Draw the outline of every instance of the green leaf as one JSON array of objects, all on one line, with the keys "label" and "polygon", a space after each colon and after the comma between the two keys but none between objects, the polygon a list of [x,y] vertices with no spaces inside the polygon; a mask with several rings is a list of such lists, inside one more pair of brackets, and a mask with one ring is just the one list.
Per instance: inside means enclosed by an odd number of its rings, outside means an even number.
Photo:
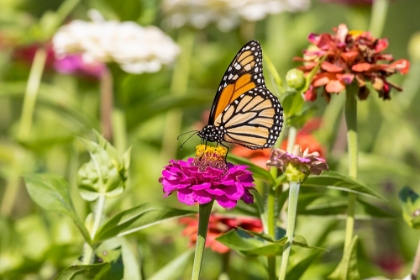
[{"label": "green leaf", "polygon": [[50,174],[33,174],[24,176],[25,184],[28,192],[33,201],[37,203],[42,208],[46,210],[63,214],[70,217],[79,229],[88,243],[91,241],[89,233],[77,215],[72,202],[69,192],[69,188],[67,182],[61,176]]},{"label": "green leaf", "polygon": [[295,235],[293,239],[293,245],[294,245],[305,248],[310,249],[316,249],[328,251],[327,249],[320,247],[313,246],[309,246],[306,240],[303,236],[297,235]]},{"label": "green leaf", "polygon": [[313,175],[308,177],[300,186],[307,187],[325,187],[344,191],[351,192],[363,195],[366,195],[378,198],[387,201],[382,196],[368,187],[364,184],[360,182],[356,181],[352,178],[346,175],[337,172],[329,171],[330,172],[325,172],[317,176]]},{"label": "green leaf", "polygon": [[194,249],[190,249],[185,252],[173,260],[154,274],[149,278],[147,279],[152,280],[158,280],[163,279],[168,280],[177,279],[181,279],[186,268],[191,262],[192,256],[194,252]]},{"label": "green leaf", "polygon": [[406,223],[411,227],[416,229],[420,228],[420,198],[419,196],[414,190],[407,186],[405,186],[399,193],[399,199],[402,206],[403,213],[403,217]]},{"label": "green leaf", "polygon": [[112,9],[121,21],[135,21],[139,18],[141,10],[141,2],[143,1],[121,0],[118,1],[108,0],[103,1]]},{"label": "green leaf", "polygon": [[54,280],[92,280],[107,279],[107,275],[110,270],[111,266],[109,263],[101,263],[103,264],[83,265],[78,265],[69,267],[60,272],[58,276]]},{"label": "green leaf", "polygon": [[357,245],[358,236],[354,236],[351,243],[349,245],[345,250],[343,257],[336,269],[328,277],[329,279],[338,280],[357,280],[361,278],[357,269],[357,250],[356,243]]},{"label": "green leaf", "polygon": [[196,213],[196,211],[175,209],[153,203],[146,203],[134,208],[121,212],[110,219],[99,229],[94,239],[95,243],[112,237],[123,236],[143,229],[172,218],[180,217]]},{"label": "green leaf", "polygon": [[238,164],[245,165],[249,166],[249,170],[253,173],[254,178],[259,178],[265,180],[267,180],[270,184],[274,185],[275,184],[275,180],[269,171],[254,164],[250,161],[244,158],[229,154],[228,157],[229,161]]},{"label": "green leaf", "polygon": [[248,256],[273,256],[280,255],[283,250],[283,246],[287,239],[286,237],[269,244],[260,238],[249,235],[248,233],[240,229],[236,230],[232,230],[216,238],[216,240],[220,242],[228,247]]},{"label": "green leaf", "polygon": [[287,272],[287,279],[300,279],[305,272],[312,263],[322,252],[320,251],[314,251],[314,253],[309,255],[308,257],[300,261]]}]

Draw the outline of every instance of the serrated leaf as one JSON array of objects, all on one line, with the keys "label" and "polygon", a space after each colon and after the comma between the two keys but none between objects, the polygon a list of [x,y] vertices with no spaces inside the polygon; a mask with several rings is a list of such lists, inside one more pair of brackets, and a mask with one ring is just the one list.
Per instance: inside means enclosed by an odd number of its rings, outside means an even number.
[{"label": "serrated leaf", "polygon": [[119,213],[108,220],[98,231],[94,239],[94,242],[98,242],[110,238],[118,236],[123,236],[140,230],[172,218],[180,217],[197,213],[196,211],[184,210],[171,208],[154,203],[147,203]]},{"label": "serrated leaf", "polygon": [[347,175],[342,174],[337,172],[329,171],[317,176],[313,175],[308,177],[300,186],[307,187],[323,187],[335,189],[354,193],[371,196],[386,201],[381,195],[374,191],[364,184],[360,182],[355,180]]},{"label": "serrated leaf", "polygon": [[91,241],[89,233],[77,215],[72,202],[69,192],[69,188],[67,182],[60,176],[52,174],[33,174],[24,176],[25,185],[32,200],[45,210],[60,213],[70,217],[79,229],[88,243]]},{"label": "serrated leaf", "polygon": [[106,279],[106,275],[110,270],[112,266],[108,263],[100,263],[102,264],[85,265],[81,265],[71,266],[65,269],[58,274],[55,280],[93,280]]},{"label": "serrated leaf", "polygon": [[354,236],[349,246],[345,251],[341,261],[335,270],[328,277],[328,279],[337,280],[357,280],[361,278],[357,269],[357,249],[356,245],[357,245],[358,236]]},{"label": "serrated leaf", "polygon": [[245,255],[252,256],[271,256],[280,255],[283,250],[283,246],[287,239],[288,238],[283,238],[279,240],[274,243],[269,243],[269,244],[260,238],[252,236],[240,229],[236,230],[232,230],[216,238],[216,240],[220,242],[226,246],[239,252]]},{"label": "serrated leaf", "polygon": [[184,253],[177,257],[150,277],[149,280],[155,280],[166,279],[164,280],[180,279],[183,275],[187,266],[191,263],[192,256],[194,251],[193,249],[189,249]]},{"label": "serrated leaf", "polygon": [[407,186],[405,186],[399,193],[399,199],[402,206],[403,213],[403,217],[406,223],[411,227],[416,229],[420,228],[420,197],[414,190]]}]

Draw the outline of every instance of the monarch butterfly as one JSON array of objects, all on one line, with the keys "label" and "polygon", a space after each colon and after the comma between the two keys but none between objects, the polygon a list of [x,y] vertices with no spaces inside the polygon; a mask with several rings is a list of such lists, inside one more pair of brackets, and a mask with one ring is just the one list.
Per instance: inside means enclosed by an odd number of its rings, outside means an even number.
[{"label": "monarch butterfly", "polygon": [[274,145],[282,128],[283,120],[283,109],[278,99],[266,88],[263,75],[262,60],[262,50],[258,41],[250,41],[242,47],[225,72],[214,99],[209,116],[208,123],[198,134],[202,139],[211,142],[216,142],[223,145],[223,141],[238,144],[251,149],[261,149],[270,147]]}]

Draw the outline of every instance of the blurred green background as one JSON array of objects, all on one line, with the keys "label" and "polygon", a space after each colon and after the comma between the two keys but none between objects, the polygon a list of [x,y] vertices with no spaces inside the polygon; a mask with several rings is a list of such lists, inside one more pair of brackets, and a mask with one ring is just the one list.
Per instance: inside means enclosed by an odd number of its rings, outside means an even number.
[{"label": "blurred green background", "polygon": [[[192,154],[200,139],[193,137],[180,151],[176,135],[192,129],[200,129],[207,118],[202,116],[209,109],[220,80],[228,64],[243,44],[252,39],[260,40],[265,56],[269,57],[282,77],[292,68],[300,65],[292,59],[308,46],[307,36],[311,33],[331,32],[332,28],[343,22],[352,30],[366,30],[371,26],[372,10],[369,5],[354,6],[312,1],[308,11],[270,15],[256,22],[238,20],[238,26],[226,32],[220,31],[213,23],[200,30],[189,26],[173,29],[165,21],[164,3],[151,0],[87,0],[73,3],[74,7],[61,21],[68,22],[74,19],[87,20],[88,9],[98,9],[106,18],[158,26],[179,45],[181,52],[175,63],[155,73],[131,74],[123,72],[115,65],[110,65],[114,78],[114,101],[123,123],[120,142],[123,150],[132,145],[132,159],[128,188],[122,197],[107,202],[107,216],[148,201],[182,208],[174,195],[163,200],[162,187],[158,182],[163,167],[172,158],[182,158]],[[56,13],[64,1],[1,0],[0,5],[0,197],[1,204],[0,235],[0,279],[53,279],[57,272],[72,264],[81,254],[83,240],[70,219],[41,210],[29,197],[21,178],[22,174],[47,172],[63,175],[70,183],[72,196],[79,215],[84,218],[90,211],[89,205],[81,199],[77,191],[77,170],[89,157],[76,137],[92,138],[92,129],[100,130],[100,85],[97,79],[59,73],[52,67],[46,67],[39,90],[29,137],[22,139],[19,135],[23,101],[32,59],[31,52],[22,54],[22,49],[48,43],[58,27]],[[395,75],[391,80],[404,88],[403,92],[393,92],[391,101],[381,101],[373,91],[366,101],[359,102],[359,179],[387,198],[388,202],[374,202],[394,218],[363,218],[356,221],[356,234],[360,235],[359,252],[359,270],[363,278],[379,275],[392,278],[401,278],[408,273],[416,250],[419,234],[403,222],[397,192],[405,185],[420,190],[420,114],[419,105],[420,65],[420,1],[410,0],[390,1],[381,33],[374,35],[389,38],[388,50],[396,59],[407,58],[412,63],[408,76]],[[188,248],[188,238],[181,236],[182,226],[175,221],[170,221],[127,236],[145,280]],[[341,258],[344,233],[343,215],[299,216],[297,232],[306,237],[310,244],[327,248],[329,252],[323,253],[301,279],[325,279]],[[341,115],[343,96],[337,94],[328,105],[318,97],[316,117],[322,118],[322,125],[314,134],[325,148],[327,161],[331,170],[347,172],[347,161],[344,126]],[[266,279],[264,269],[257,260],[233,254],[230,271],[232,279]],[[207,250],[202,279],[217,279],[222,263],[218,254]],[[265,67],[267,86],[273,89],[272,76]],[[301,257],[309,252],[299,247],[295,253]],[[187,268],[185,274],[177,279],[188,279],[189,273]],[[178,117],[168,121],[168,113]]]}]

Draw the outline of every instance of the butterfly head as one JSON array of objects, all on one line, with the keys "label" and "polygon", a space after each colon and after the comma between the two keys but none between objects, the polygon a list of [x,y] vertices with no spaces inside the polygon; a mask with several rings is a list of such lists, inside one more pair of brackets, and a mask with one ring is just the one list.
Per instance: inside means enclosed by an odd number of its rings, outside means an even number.
[{"label": "butterfly head", "polygon": [[217,126],[210,124],[208,125],[206,125],[202,130],[198,132],[198,136],[203,139],[210,142],[216,142],[220,143],[223,141],[224,137],[224,135],[226,132],[225,128],[222,126]]}]

